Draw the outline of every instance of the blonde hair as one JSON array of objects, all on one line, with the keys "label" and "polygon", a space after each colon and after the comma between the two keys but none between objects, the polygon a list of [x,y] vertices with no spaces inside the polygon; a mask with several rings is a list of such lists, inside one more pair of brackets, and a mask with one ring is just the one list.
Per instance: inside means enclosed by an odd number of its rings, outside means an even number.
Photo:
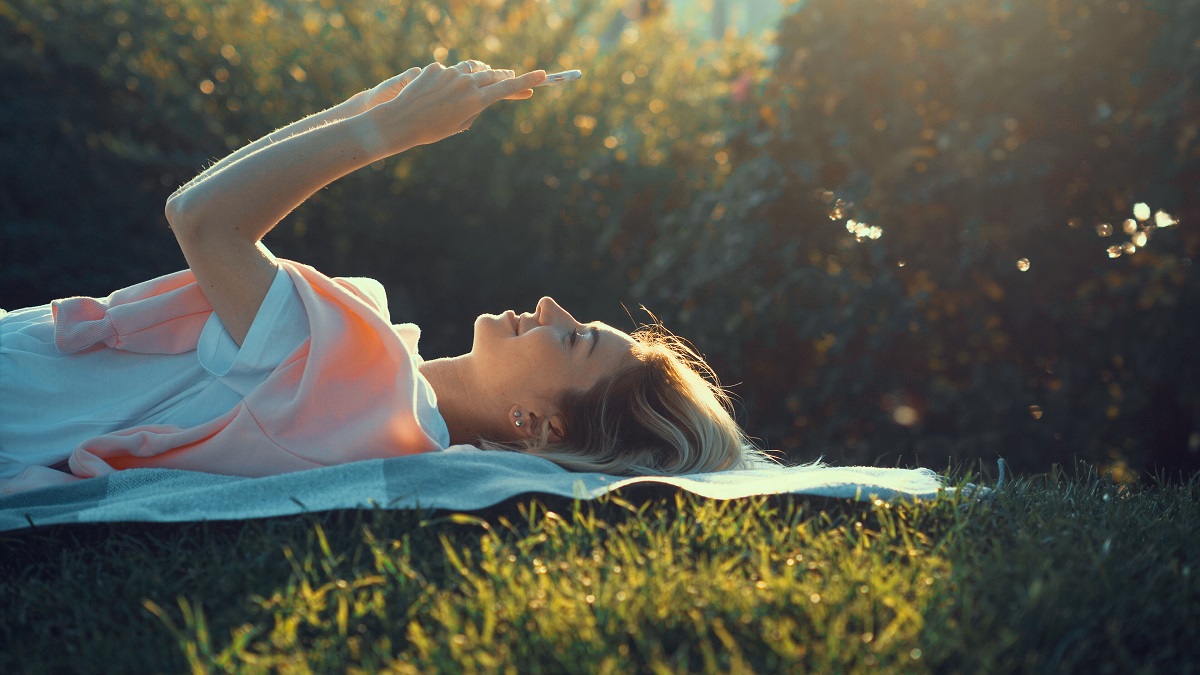
[{"label": "blonde hair", "polygon": [[480,442],[485,449],[519,451],[546,458],[570,470],[621,475],[673,475],[759,467],[780,463],[755,445],[734,420],[731,400],[706,362],[682,340],[658,324],[643,327],[633,333],[632,363],[587,390],[567,391],[560,396],[559,407],[564,423],[561,440],[551,439],[548,425],[542,425],[531,440],[515,443]]}]

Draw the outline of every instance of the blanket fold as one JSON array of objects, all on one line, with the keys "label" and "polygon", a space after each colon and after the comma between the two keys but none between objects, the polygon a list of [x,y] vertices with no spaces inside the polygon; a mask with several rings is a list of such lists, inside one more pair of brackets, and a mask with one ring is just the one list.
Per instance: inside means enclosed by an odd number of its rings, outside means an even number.
[{"label": "blanket fold", "polygon": [[55,524],[109,522],[166,522],[238,520],[353,508],[479,510],[516,496],[531,493],[592,500],[626,486],[649,483],[681,489],[707,498],[730,499],[773,494],[793,494],[869,501],[880,498],[888,501],[934,499],[952,490],[939,475],[928,469],[827,466],[818,462],[792,467],[776,467],[671,477],[619,477],[602,474],[570,472],[545,459],[518,453],[485,451],[469,446],[454,446],[443,452],[363,461],[272,476],[252,478],[163,469],[130,469],[96,478],[0,497],[0,531]]}]

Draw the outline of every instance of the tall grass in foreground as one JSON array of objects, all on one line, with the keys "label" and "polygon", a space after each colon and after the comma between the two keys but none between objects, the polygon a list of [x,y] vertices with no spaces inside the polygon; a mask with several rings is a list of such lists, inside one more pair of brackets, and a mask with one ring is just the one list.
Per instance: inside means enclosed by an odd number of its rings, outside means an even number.
[{"label": "tall grass in foreground", "polygon": [[1181,484],[1119,488],[1095,476],[1056,473],[1016,481],[989,503],[954,497],[914,505],[763,497],[721,503],[684,494],[656,498],[634,492],[596,502],[521,499],[482,513],[342,512],[237,523],[55,527],[0,536],[0,672],[64,670],[148,672],[217,670],[307,672],[362,670],[497,672],[800,672],[1195,672],[1200,661],[1200,542],[1200,478]]}]

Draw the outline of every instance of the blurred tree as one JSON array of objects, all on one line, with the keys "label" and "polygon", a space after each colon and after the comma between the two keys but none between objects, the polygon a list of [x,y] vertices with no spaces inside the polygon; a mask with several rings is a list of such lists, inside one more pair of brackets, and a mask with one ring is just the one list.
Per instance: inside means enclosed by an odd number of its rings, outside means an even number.
[{"label": "blurred tree", "polygon": [[1197,217],[1197,76],[1196,3],[1120,2],[1014,3],[997,0],[915,0],[882,4],[863,0],[810,0],[787,16],[779,29],[779,58],[766,81],[738,104],[717,157],[728,178],[681,210],[663,214],[635,290],[674,309],[664,318],[724,354],[744,380],[750,425],[799,453],[868,462],[1004,456],[1025,469],[1078,457],[1116,468],[1200,469],[1200,366],[1187,338],[1198,330],[1200,290],[1190,263],[1200,245],[1196,230],[1185,226]]}]

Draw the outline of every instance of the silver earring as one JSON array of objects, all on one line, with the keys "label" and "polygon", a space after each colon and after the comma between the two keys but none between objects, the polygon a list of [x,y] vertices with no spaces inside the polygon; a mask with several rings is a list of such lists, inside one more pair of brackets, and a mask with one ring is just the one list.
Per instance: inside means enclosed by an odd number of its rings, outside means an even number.
[{"label": "silver earring", "polygon": [[515,426],[520,427],[524,424],[523,423],[521,420],[516,420],[515,425]]},{"label": "silver earring", "polygon": [[521,417],[521,412],[519,411],[514,411],[513,414],[513,416],[517,418]]}]

